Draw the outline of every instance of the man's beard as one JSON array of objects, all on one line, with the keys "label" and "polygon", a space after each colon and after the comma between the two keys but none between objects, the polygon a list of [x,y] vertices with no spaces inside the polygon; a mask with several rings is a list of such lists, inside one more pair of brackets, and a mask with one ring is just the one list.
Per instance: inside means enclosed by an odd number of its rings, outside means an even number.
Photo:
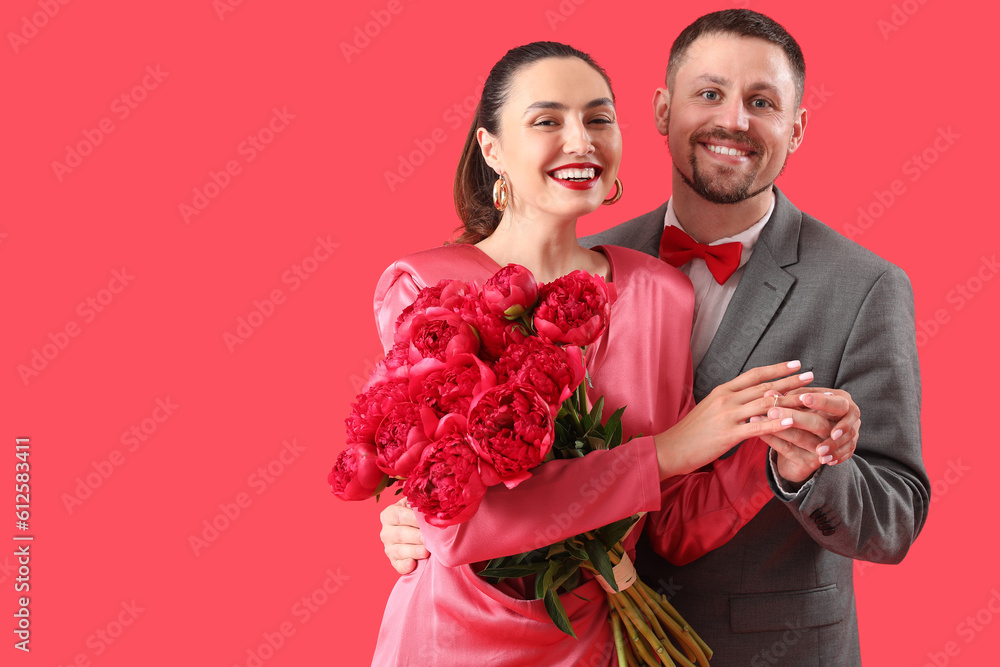
[{"label": "man's beard", "polygon": [[[677,170],[685,184],[706,201],[716,204],[735,204],[754,197],[770,189],[773,184],[773,180],[760,188],[752,189],[758,174],[761,151],[759,144],[744,133],[730,133],[720,130],[714,131],[693,136],[690,141],[690,163],[692,174],[691,179],[675,164]],[[699,170],[696,155],[697,145],[710,139],[735,142],[751,147],[754,153],[755,165],[744,178],[735,183],[724,185],[721,179],[711,179]],[[723,173],[736,170],[723,169]]]}]

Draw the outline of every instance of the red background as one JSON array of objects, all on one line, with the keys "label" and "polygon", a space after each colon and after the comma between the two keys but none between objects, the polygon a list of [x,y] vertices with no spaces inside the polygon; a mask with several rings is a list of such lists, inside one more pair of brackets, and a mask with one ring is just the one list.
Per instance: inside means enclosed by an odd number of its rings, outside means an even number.
[{"label": "red background", "polygon": [[[573,1],[478,3],[364,0],[347,4],[189,1],[169,4],[9,0],[3,8],[4,213],[0,221],[0,275],[4,284],[0,480],[7,534],[14,535],[14,438],[31,439],[31,654],[18,652],[5,628],[4,664],[91,665],[247,665],[268,634],[293,629],[263,665],[361,665],[369,662],[384,602],[395,578],[382,554],[375,502],[345,504],[331,497],[325,478],[340,447],[349,401],[381,352],[372,322],[371,295],[380,272],[398,256],[446,241],[457,223],[450,201],[452,175],[482,79],[508,47],[539,39],[563,40],[594,54],[614,78],[625,143],[623,201],[580,222],[581,235],[656,208],[669,194],[669,157],[652,123],[650,100],[663,75],[669,44],[683,26],[707,10],[746,5],[780,20],[802,43],[808,63],[806,138],[779,183],[797,205],[907,270],[915,288],[924,389],[924,455],[935,493],[927,527],[902,565],[858,567],[857,588],[862,651],[866,665],[991,665],[999,648],[1000,577],[995,568],[995,434],[984,427],[995,392],[996,212],[983,195],[994,195],[996,145],[990,125],[997,107],[995,7],[967,14],[959,3],[917,1],[656,3]],[[10,628],[17,603],[10,536],[0,554],[0,627]],[[224,338],[276,289],[282,300],[244,342]],[[286,114],[284,125],[251,160],[244,141],[268,126],[276,110]],[[52,167],[100,127],[100,141],[69,172]],[[186,222],[179,205],[192,205],[213,176],[225,184]],[[197,551],[189,541],[214,520],[225,528]],[[337,246],[325,261],[302,261],[317,251],[318,236]],[[132,452],[122,433],[148,429]],[[298,264],[311,273],[297,284],[288,273]],[[301,448],[280,462],[284,439]],[[934,162],[914,172],[914,154]],[[859,206],[874,216],[859,228]],[[271,464],[270,482],[254,474]],[[220,176],[230,160],[238,173]],[[386,171],[403,178],[389,187]],[[156,408],[169,398],[172,415]],[[117,634],[109,645],[96,632]]]}]

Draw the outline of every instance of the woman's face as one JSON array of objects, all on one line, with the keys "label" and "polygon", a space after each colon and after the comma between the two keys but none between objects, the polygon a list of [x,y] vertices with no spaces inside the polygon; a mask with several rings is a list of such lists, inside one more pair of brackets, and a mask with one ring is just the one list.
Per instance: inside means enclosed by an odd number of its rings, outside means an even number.
[{"label": "woman's face", "polygon": [[575,218],[595,210],[612,190],[621,158],[621,136],[609,86],[596,70],[578,58],[547,58],[523,68],[514,77],[508,99],[501,111],[500,137],[493,137],[483,129],[479,129],[479,139],[488,163],[499,173],[506,173],[511,195],[510,211],[533,218],[538,217]]}]

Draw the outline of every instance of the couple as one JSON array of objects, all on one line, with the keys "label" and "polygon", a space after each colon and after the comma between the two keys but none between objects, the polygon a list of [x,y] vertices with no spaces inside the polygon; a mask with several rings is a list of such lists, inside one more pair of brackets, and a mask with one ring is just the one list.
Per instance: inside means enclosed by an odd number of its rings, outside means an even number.
[{"label": "couple", "polygon": [[[473,520],[445,530],[429,527],[400,504],[383,511],[383,537],[392,563],[405,574],[430,551],[431,556],[398,582],[387,606],[373,664],[612,664],[610,634],[601,589],[562,596],[580,641],[561,635],[534,600],[523,600],[516,581],[489,587],[469,564],[539,546],[535,535],[580,496],[585,484],[607,469],[621,472],[615,484],[566,528],[566,537],[640,511],[649,511],[636,565],[648,583],[658,584],[715,651],[714,665],[769,664],[779,655],[791,665],[860,663],[851,558],[897,563],[926,520],[929,484],[920,459],[918,374],[910,287],[904,273],[798,211],[773,185],[789,153],[799,147],[808,118],[801,104],[805,68],[798,45],[776,22],[749,10],[729,10],[704,16],[682,32],[671,49],[666,85],[653,97],[657,128],[667,137],[673,161],[673,197],[660,209],[584,241],[603,244],[590,251],[575,241],[575,219],[595,209],[614,191],[621,148],[610,82],[589,56],[558,44],[535,44],[510,51],[490,72],[456,179],[456,204],[466,229],[460,243],[406,257],[387,269],[376,292],[376,312],[383,341],[391,345],[392,323],[420,288],[446,277],[482,281],[509,261],[525,265],[543,282],[580,268],[614,281],[619,295],[608,330],[589,359],[595,396],[605,394],[609,406],[625,405],[625,435],[646,434],[611,452],[547,464],[516,489],[491,488]],[[812,372],[781,379],[792,367],[774,362],[800,357]],[[704,251],[672,227],[708,244],[724,240],[738,245]],[[664,263],[619,245],[682,264],[688,279]],[[814,372],[816,383],[847,391],[800,390]],[[865,434],[858,439],[860,421],[851,394],[865,406]],[[749,437],[732,455],[698,470]]]}]

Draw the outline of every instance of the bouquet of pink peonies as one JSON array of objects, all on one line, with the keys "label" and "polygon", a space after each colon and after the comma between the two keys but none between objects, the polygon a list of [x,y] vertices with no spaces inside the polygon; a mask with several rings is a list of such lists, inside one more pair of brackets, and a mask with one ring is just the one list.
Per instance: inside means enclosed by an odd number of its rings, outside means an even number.
[{"label": "bouquet of pink peonies", "polygon": [[[441,527],[461,523],[474,515],[489,486],[503,483],[510,489],[531,476],[531,470],[551,459],[579,457],[597,449],[610,449],[622,443],[621,408],[602,422],[603,397],[590,408],[585,389],[584,347],[599,339],[607,325],[614,296],[614,286],[581,270],[539,286],[528,269],[512,264],[499,270],[481,288],[458,280],[445,280],[422,290],[396,321],[393,348],[379,364],[355,401],[346,422],[348,443],[327,478],[336,497],[359,501],[377,495],[399,480],[411,507],[422,513],[429,524]],[[635,584],[621,573],[632,568],[620,542],[640,517],[636,515],[529,553],[493,559],[479,575],[491,579],[534,576],[536,597],[543,600],[551,618],[566,633],[575,636],[557,593],[578,587],[582,568],[600,579],[608,593],[619,664],[670,664],[668,655],[682,665],[706,664],[711,651],[663,598],[635,577]]]}]

